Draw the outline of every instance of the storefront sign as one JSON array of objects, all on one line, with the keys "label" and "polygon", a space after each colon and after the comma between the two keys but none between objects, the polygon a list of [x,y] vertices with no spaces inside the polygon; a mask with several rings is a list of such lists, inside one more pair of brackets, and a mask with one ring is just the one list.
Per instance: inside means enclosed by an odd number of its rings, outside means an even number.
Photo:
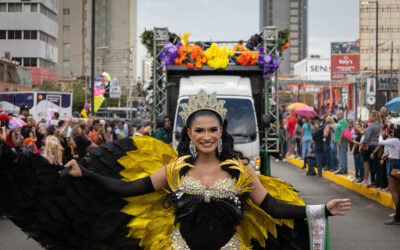
[{"label": "storefront sign", "polygon": [[397,90],[398,88],[398,78],[397,74],[393,74],[391,79],[391,75],[389,74],[383,74],[379,75],[377,90]]}]

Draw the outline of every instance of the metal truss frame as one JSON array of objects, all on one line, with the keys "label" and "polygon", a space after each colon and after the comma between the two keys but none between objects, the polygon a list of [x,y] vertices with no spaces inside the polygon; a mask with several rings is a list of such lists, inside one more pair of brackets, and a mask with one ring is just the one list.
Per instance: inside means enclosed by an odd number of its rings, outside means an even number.
[{"label": "metal truss frame", "polygon": [[[274,118],[274,122],[265,133],[266,148],[265,148],[267,152],[280,152],[280,141],[279,137],[280,129],[279,104],[278,85],[278,75],[275,71],[275,86],[275,95],[273,95],[272,90],[272,80],[266,79],[265,82],[265,100],[266,114],[267,114]],[[278,48],[278,30],[276,26],[264,26],[261,31],[262,34],[264,50],[265,52],[274,56]],[[274,106],[272,104],[273,102]]]},{"label": "metal truss frame", "polygon": [[169,33],[168,28],[164,27],[162,28],[158,27],[154,27],[153,32],[154,30],[153,41],[153,53],[154,57],[153,64],[153,102],[152,107],[153,115],[152,119],[154,129],[157,125],[157,117],[162,114],[166,112],[167,103],[167,98],[165,88],[167,78],[167,74],[165,65],[162,65],[159,56],[162,49],[167,43],[169,39]]}]

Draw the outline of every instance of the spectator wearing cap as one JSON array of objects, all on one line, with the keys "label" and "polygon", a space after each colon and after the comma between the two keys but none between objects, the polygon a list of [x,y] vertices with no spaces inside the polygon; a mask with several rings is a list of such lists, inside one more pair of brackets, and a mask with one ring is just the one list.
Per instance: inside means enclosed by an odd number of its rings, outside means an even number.
[{"label": "spectator wearing cap", "polygon": [[19,118],[26,122],[27,121],[26,119],[29,114],[29,106],[25,104],[24,104],[20,106],[20,111],[18,117]]},{"label": "spectator wearing cap", "polygon": [[24,141],[24,144],[27,149],[31,152],[33,153],[37,153],[35,141],[36,143],[37,139],[30,138],[26,138]]},{"label": "spectator wearing cap", "polygon": [[172,125],[171,118],[168,116],[160,115],[157,120],[157,128],[154,134],[154,137],[159,140],[163,141],[165,143],[170,144],[172,140],[171,132],[172,130]]}]

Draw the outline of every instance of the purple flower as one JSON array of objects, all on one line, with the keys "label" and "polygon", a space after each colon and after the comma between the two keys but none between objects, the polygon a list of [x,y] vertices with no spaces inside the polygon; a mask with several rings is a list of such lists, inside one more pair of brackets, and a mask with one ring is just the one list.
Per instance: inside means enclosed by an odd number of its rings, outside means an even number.
[{"label": "purple flower", "polygon": [[265,64],[266,62],[267,64],[271,63],[272,59],[272,56],[270,54],[266,54],[264,57]]},{"label": "purple flower", "polygon": [[259,53],[260,54],[264,54],[264,49],[261,45],[258,49]]},{"label": "purple flower", "polygon": [[179,57],[178,56],[177,52],[179,48],[172,43],[170,42],[166,44],[160,52],[159,57],[160,60],[162,65],[173,65],[174,63],[175,58]]}]

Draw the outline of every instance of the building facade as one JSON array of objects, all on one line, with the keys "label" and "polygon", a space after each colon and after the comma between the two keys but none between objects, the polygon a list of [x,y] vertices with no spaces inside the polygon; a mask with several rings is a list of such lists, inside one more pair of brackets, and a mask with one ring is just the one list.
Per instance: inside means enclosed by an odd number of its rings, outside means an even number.
[{"label": "building facade", "polygon": [[32,71],[32,80],[34,84],[41,84],[46,78],[57,82],[57,73],[56,66],[58,58],[58,51],[56,44],[58,33],[56,18],[58,10],[57,5],[57,0],[34,0],[30,1],[12,0],[0,0],[0,55],[8,52],[13,60],[18,61],[20,65],[29,69]]},{"label": "building facade", "polygon": [[281,75],[293,75],[294,71],[294,64],[307,57],[307,34],[308,36],[307,21],[308,11],[307,0],[260,0],[260,29],[264,26],[276,26],[279,30],[286,29],[290,29],[290,37],[289,48],[283,52],[283,59],[281,62],[280,71]]},{"label": "building facade", "polygon": [[299,62],[294,65],[294,78],[297,80],[305,80],[326,81],[330,81],[331,79],[331,60],[328,58],[306,58]]},{"label": "building facade", "polygon": [[145,84],[149,82],[151,78],[153,73],[152,71],[153,59],[151,56],[147,55],[143,57],[142,57],[140,61],[141,73],[141,81],[139,81],[143,84]]},{"label": "building facade", "polygon": [[74,80],[78,77],[90,76],[90,54],[85,46],[85,39],[90,39],[90,33],[87,32],[87,14],[86,7],[88,0],[59,0],[57,21],[58,25],[59,35],[57,41],[57,45],[59,53],[57,68],[58,77],[60,81],[67,81]]},{"label": "building facade", "polygon": [[0,92],[23,91],[32,91],[32,71],[28,69],[21,67],[18,62],[10,59],[7,53],[4,58],[0,58]]},{"label": "building facade", "polygon": [[[360,25],[359,29],[360,35],[360,73],[362,79],[371,78],[376,78],[376,33],[378,29],[378,82],[376,84],[376,106],[380,107],[387,101],[397,96],[400,89],[398,85],[398,81],[400,53],[400,0],[378,0],[378,14],[376,10],[377,5],[376,1],[372,2],[364,1],[360,1]],[[376,26],[377,14],[378,16],[378,28]]]},{"label": "building facade", "polygon": [[[106,0],[96,0],[95,39],[95,75],[100,75],[103,71],[107,72],[113,77],[117,78],[120,85],[129,87],[128,86],[136,83],[137,27],[137,0],[120,0],[116,1]],[[91,66],[91,23],[92,1],[86,0],[61,0],[59,4],[59,14],[58,21],[60,33],[60,38],[57,43],[58,44],[60,57],[58,67],[58,71],[60,75],[60,80],[72,80],[77,77],[89,77]]]}]

